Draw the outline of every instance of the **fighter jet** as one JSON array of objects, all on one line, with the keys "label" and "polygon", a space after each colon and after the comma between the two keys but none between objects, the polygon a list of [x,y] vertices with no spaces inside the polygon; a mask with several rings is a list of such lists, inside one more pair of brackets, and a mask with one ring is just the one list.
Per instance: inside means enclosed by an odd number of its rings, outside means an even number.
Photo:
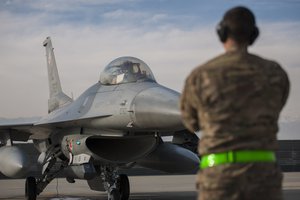
[{"label": "fighter jet", "polygon": [[[178,102],[180,94],[157,83],[149,67],[142,60],[132,57],[120,57],[109,63],[101,74],[99,80],[75,100],[71,98],[63,92],[60,81],[50,36],[42,43],[46,50],[46,56],[48,72],[49,89],[48,114],[44,117],[5,121],[0,122],[0,139],[2,147],[0,149],[0,172],[9,177],[21,177],[26,175],[31,164],[25,152],[20,150],[13,142],[18,141],[25,141],[32,140],[34,146],[40,153],[37,163],[42,166],[41,177],[30,176],[26,178],[25,189],[26,200],[34,200],[58,174],[64,174],[68,182],[74,183],[76,179],[85,179],[92,190],[107,191],[109,200],[128,200],[130,193],[130,186],[128,176],[119,172],[122,169],[132,168],[136,165],[170,173],[185,173],[194,172],[198,169],[199,158],[193,151],[197,147],[198,137],[185,129],[181,121],[180,112],[178,108]],[[173,136],[172,142],[167,143],[162,140],[162,136]]]}]

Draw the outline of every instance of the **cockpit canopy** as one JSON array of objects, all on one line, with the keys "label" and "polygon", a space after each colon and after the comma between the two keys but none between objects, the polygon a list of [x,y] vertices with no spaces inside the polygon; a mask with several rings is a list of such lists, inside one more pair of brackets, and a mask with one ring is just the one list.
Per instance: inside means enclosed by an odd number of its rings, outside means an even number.
[{"label": "cockpit canopy", "polygon": [[114,60],[107,65],[102,73],[101,72],[100,79],[100,83],[106,85],[114,85],[126,83],[137,82],[149,81],[156,82],[154,77],[149,67],[142,60],[132,57],[121,57]]}]

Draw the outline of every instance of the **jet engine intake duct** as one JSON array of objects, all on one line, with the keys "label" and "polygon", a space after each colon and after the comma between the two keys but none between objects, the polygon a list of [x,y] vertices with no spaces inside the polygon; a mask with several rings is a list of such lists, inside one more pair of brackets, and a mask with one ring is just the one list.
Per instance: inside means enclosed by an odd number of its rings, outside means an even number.
[{"label": "jet engine intake duct", "polygon": [[[83,154],[90,155],[94,160],[106,163],[113,163],[118,164],[132,162],[137,160],[145,156],[154,150],[158,143],[158,139],[153,136],[142,136],[112,137],[81,135],[68,135],[63,138],[62,145],[62,150],[65,155],[70,159],[70,154],[74,156]],[[81,162],[76,164],[82,164]]]}]

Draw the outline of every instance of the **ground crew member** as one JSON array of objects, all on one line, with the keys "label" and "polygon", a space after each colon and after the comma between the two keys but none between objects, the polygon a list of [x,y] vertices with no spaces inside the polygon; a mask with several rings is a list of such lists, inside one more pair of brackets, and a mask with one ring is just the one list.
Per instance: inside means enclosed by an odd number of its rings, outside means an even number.
[{"label": "ground crew member", "polygon": [[198,149],[201,157],[200,168],[197,179],[197,187],[199,192],[198,200],[282,200],[282,174],[277,164],[274,152],[278,146],[276,135],[278,130],[278,120],[280,112],[285,104],[289,93],[289,81],[286,73],[278,63],[260,57],[249,53],[246,48],[253,44],[259,33],[253,13],[245,7],[235,7],[226,12],[222,20],[217,27],[217,33],[225,49],[225,53],[194,69],[187,79],[185,85],[181,99],[181,108],[183,121],[187,128],[193,132],[203,130]]}]

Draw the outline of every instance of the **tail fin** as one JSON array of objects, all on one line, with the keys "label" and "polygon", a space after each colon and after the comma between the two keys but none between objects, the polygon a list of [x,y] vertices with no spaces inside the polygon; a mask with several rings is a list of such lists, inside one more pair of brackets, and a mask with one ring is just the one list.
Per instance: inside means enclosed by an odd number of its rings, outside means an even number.
[{"label": "tail fin", "polygon": [[52,46],[51,37],[47,37],[45,41],[44,40],[43,45],[46,49],[47,67],[48,71],[49,89],[48,111],[48,113],[49,113],[73,101],[70,97],[63,93],[61,85],[57,68],[54,53],[54,49]]}]

